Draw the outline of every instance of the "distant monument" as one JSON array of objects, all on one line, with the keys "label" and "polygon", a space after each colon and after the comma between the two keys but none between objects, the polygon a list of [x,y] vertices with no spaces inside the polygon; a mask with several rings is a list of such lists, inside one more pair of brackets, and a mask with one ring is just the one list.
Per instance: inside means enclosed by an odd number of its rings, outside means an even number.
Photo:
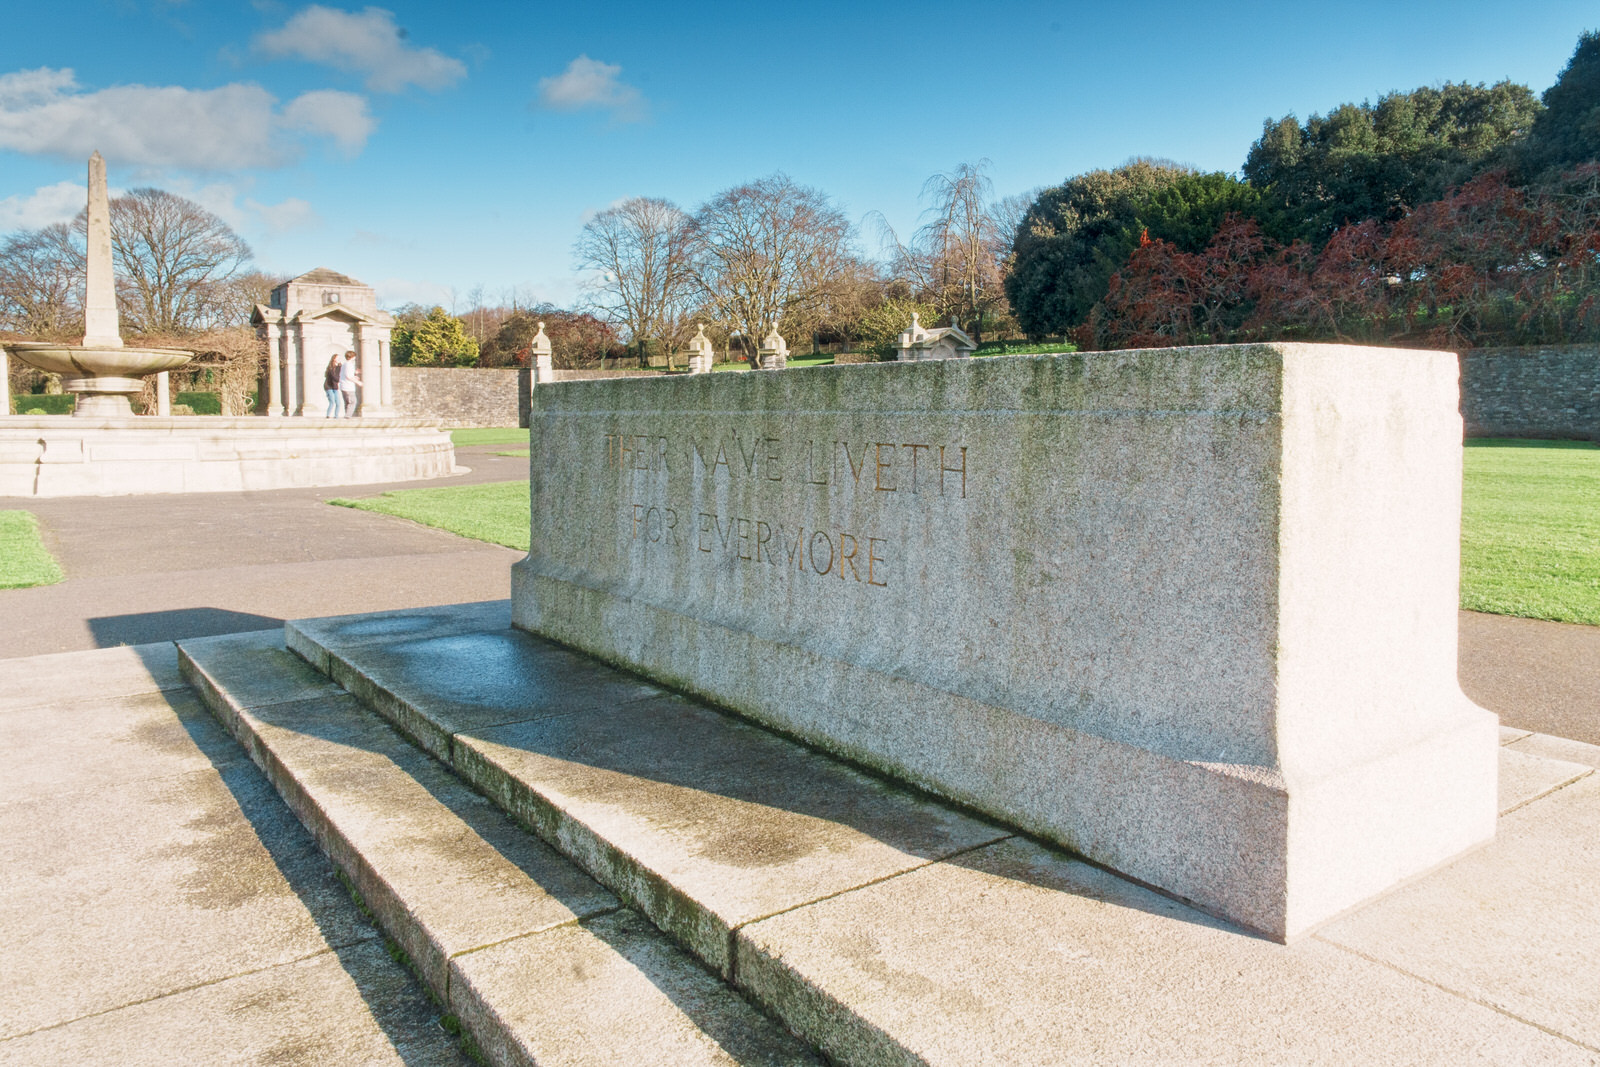
[{"label": "distant monument", "polygon": [[[130,398],[142,392],[144,375],[161,373],[189,362],[193,354],[182,350],[130,348],[123,345],[116,302],[110,217],[105,161],[97,151],[88,162],[85,318],[85,336],[79,345],[71,346],[48,342],[12,342],[4,346],[25,363],[62,376],[65,391],[78,395],[74,414],[81,417],[118,418],[133,416]],[[164,378],[160,394],[166,395]]]},{"label": "distant monument", "polygon": [[903,361],[961,358],[970,357],[977,347],[968,335],[954,325],[930,330],[921,326],[918,313],[913,312],[911,325],[898,336],[897,359]]},{"label": "distant monument", "polygon": [[272,291],[269,305],[256,305],[250,320],[267,346],[265,414],[321,418],[326,416],[322,376],[333,354],[355,351],[362,380],[357,417],[391,417],[394,413],[390,350],[393,317],[378,307],[374,289],[355,279],[326,268],[318,268],[282,283]]}]

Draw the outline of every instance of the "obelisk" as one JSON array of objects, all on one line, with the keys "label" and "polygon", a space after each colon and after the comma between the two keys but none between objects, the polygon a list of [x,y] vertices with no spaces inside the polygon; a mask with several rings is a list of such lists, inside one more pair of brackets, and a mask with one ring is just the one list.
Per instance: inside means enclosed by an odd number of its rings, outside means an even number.
[{"label": "obelisk", "polygon": [[96,150],[88,162],[87,238],[86,254],[85,333],[82,346],[98,348],[120,348],[123,344],[120,335],[113,270],[113,259],[105,160]]}]

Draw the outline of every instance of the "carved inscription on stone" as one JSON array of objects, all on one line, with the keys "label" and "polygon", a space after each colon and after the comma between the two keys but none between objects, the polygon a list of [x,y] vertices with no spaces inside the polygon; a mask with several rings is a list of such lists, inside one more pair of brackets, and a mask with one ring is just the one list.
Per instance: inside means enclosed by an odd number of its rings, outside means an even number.
[{"label": "carved inscription on stone", "polygon": [[[778,512],[764,512],[747,503],[736,514],[710,510],[696,500],[716,498],[718,483],[801,483],[837,493],[864,494],[887,504],[899,499],[908,508],[937,499],[966,500],[971,472],[968,446],[948,442],[817,439],[731,432],[717,439],[617,431],[602,434],[604,469],[650,493],[629,502],[620,518],[622,539],[649,552],[668,551],[689,566],[700,560],[732,560],[734,564],[814,579],[830,578],[868,588],[888,588],[897,566],[895,541],[878,531],[831,522],[820,528]],[[660,503],[664,491],[675,492],[683,507]]]}]

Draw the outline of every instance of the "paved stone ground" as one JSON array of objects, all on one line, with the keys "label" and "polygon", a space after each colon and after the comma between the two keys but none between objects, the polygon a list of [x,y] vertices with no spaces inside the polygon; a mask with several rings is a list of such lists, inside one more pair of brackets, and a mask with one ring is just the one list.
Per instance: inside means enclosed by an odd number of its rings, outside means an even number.
[{"label": "paved stone ground", "polygon": [[312,840],[251,762],[185,686],[177,673],[175,647],[169,643],[12,661],[28,668],[0,679],[0,931],[0,975],[0,1065],[213,1063],[466,1065],[469,1061],[440,1026],[440,1014],[414,979],[391,957]]},{"label": "paved stone ground", "polygon": [[414,483],[241,493],[54,499],[0,498],[0,508],[23,507],[38,516],[45,540],[69,577],[58,585],[0,592],[6,630],[0,658],[172,640],[273,627],[288,619],[500,598],[509,595],[509,569],[521,553],[380,515],[325,504],[328,498],[372,496],[391,489],[473,484],[527,477],[527,459],[493,455],[516,446],[459,447],[458,463],[470,468],[469,474]]},{"label": "paved stone ground", "polygon": [[[0,593],[6,626],[0,658],[161,641],[269,628],[284,620],[504,598],[509,593],[509,568],[520,554],[375,514],[326,506],[327,497],[375,495],[387,489],[470,484],[526,477],[527,459],[494,455],[516,445],[458,447],[458,460],[470,474],[419,483],[230,494],[45,500],[0,497],[0,507],[25,507],[38,515],[47,540],[69,576],[64,584]],[[1600,629],[1462,612],[1460,674],[1465,693],[1510,726],[1600,745]]]}]

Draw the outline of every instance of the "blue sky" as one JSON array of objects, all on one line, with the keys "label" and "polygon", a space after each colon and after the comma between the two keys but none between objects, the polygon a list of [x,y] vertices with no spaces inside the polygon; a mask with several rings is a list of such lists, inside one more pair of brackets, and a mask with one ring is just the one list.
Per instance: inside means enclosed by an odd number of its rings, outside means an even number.
[{"label": "blue sky", "polygon": [[1584,29],[1600,28],[1600,7],[1580,2],[1189,3],[791,4],[493,3],[348,5],[249,0],[66,0],[11,6],[0,63],[0,231],[67,218],[82,204],[83,160],[97,147],[107,156],[114,189],[153,184],[199,199],[250,239],[262,269],[283,274],[330,266],[376,285],[384,302],[460,300],[481,283],[490,295],[569,303],[579,294],[570,246],[586,216],[625,196],[663,196],[689,207],[735,183],[781,170],[832,195],[854,220],[878,211],[904,235],[916,225],[922,181],[961,162],[988,158],[997,195],[1020,192],[1145,154],[1236,172],[1265,118],[1326,111],[1340,103],[1447,81],[1520,81],[1540,93],[1554,81]]}]

